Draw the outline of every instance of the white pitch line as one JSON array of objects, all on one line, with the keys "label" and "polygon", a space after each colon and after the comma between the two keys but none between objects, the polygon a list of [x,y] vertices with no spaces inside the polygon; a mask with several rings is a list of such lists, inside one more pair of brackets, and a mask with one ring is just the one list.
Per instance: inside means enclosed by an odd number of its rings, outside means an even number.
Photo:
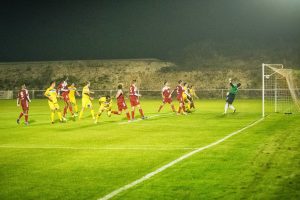
[{"label": "white pitch line", "polygon": [[261,118],[243,128],[228,135],[221,139],[206,146],[198,148],[180,157],[165,165],[154,171],[147,174],[139,179],[136,180],[130,183],[115,190],[99,199],[97,200],[107,200],[112,198],[120,193],[129,189],[137,185],[138,184],[143,182],[154,176],[159,173],[178,163],[185,159],[190,157],[195,154],[204,150],[210,148],[223,142],[229,138],[251,127],[252,127],[262,121],[265,118]]},{"label": "white pitch line", "polygon": [[190,150],[195,149],[197,148],[187,147],[173,147],[169,148],[163,147],[102,147],[104,148],[98,147],[78,147],[58,146],[42,146],[34,145],[30,146],[26,145],[0,145],[0,148],[5,149],[57,149],[76,150],[141,150],[158,151],[162,151],[181,150]]}]

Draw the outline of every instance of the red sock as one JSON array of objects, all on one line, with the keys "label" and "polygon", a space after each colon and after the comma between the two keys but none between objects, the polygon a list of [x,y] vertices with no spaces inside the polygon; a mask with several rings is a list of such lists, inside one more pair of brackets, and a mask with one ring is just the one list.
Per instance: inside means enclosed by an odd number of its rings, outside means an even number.
[{"label": "red sock", "polygon": [[113,114],[119,115],[119,112],[117,111],[111,111],[112,115]]},{"label": "red sock", "polygon": [[126,114],[128,120],[130,120],[130,115],[128,111]]},{"label": "red sock", "polygon": [[184,112],[186,112],[185,108],[184,104],[182,108]]},{"label": "red sock", "polygon": [[28,122],[28,114],[25,114],[25,122]]},{"label": "red sock", "polygon": [[19,116],[19,120],[23,115],[23,112],[21,112]]},{"label": "red sock", "polygon": [[159,107],[158,112],[160,112],[160,111],[163,107],[163,105],[159,105],[161,106]]},{"label": "red sock", "polygon": [[172,111],[175,112],[175,108],[174,105],[171,105]]},{"label": "red sock", "polygon": [[65,116],[67,112],[68,106],[65,106],[64,109],[63,115],[65,118]]},{"label": "red sock", "polygon": [[134,113],[135,115],[134,111],[131,111],[132,120],[133,118],[134,120]]},{"label": "red sock", "polygon": [[139,109],[140,114],[143,118],[144,116],[144,114],[142,109]]},{"label": "red sock", "polygon": [[183,108],[179,107],[178,112],[179,113],[181,113],[181,109]]},{"label": "red sock", "polygon": [[73,114],[73,110],[71,104],[69,107],[70,112]]}]

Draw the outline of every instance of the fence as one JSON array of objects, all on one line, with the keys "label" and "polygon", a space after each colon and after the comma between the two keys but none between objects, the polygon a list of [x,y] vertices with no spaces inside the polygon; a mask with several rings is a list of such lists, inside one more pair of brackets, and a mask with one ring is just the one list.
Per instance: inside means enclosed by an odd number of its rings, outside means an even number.
[{"label": "fence", "polygon": [[[228,91],[228,89],[200,89],[196,91],[197,96],[202,99],[224,99],[226,98],[226,94]],[[260,89],[240,89],[238,93],[238,98],[253,99],[261,98],[262,94],[262,90]],[[159,90],[140,90],[139,92],[142,96],[142,98],[160,99],[161,97],[161,91]],[[116,93],[116,90],[92,90],[96,93],[93,96],[96,98],[107,95],[114,97]],[[29,94],[31,99],[39,99],[44,98],[44,94],[45,90],[29,90]],[[16,98],[18,91],[10,91],[11,94],[8,99]],[[125,95],[128,95],[127,91],[125,91]],[[173,93],[173,97],[177,96]],[[81,94],[81,90],[77,90],[80,92]],[[0,91],[0,95],[2,91]],[[0,98],[1,100],[1,95]]]}]

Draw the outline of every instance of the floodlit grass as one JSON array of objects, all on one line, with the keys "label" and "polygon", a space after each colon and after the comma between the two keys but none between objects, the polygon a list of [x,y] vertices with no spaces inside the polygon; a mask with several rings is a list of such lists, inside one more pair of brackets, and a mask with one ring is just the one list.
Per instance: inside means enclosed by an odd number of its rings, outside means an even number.
[{"label": "floodlit grass", "polygon": [[[19,108],[15,106],[15,101],[5,100],[0,101],[0,199],[97,199],[151,172],[196,148],[205,146],[221,138],[252,123],[261,118],[261,105],[259,100],[236,100],[237,113],[222,116],[224,102],[217,100],[201,100],[196,102],[197,110],[186,116],[177,116],[171,113],[168,104],[159,116],[155,116],[160,100],[142,100],[141,101],[145,114],[152,117],[147,120],[123,124],[119,122],[126,122],[125,115],[108,117],[103,113],[98,124],[94,124],[87,110],[82,120],[70,121],[62,124],[58,122],[53,125],[50,124],[50,114],[46,100],[33,100],[30,109],[30,126],[16,125],[16,119],[19,113]],[[118,195],[114,199],[213,199],[217,198],[234,199],[299,199],[300,177],[299,135],[300,129],[299,125],[300,119],[299,114],[289,115],[273,114],[257,125],[227,140],[223,143],[192,156],[144,182]],[[95,102],[95,112],[98,106]]]}]

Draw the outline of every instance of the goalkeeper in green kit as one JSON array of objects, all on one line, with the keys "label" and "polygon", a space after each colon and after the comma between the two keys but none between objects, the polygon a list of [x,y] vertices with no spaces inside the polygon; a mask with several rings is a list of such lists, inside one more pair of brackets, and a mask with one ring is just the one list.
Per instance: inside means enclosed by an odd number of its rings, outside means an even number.
[{"label": "goalkeeper in green kit", "polygon": [[229,92],[227,94],[226,98],[226,102],[224,110],[224,114],[226,114],[228,109],[229,107],[235,114],[236,110],[233,105],[232,105],[239,88],[241,85],[241,83],[233,84],[231,78],[229,80],[231,88]]}]

